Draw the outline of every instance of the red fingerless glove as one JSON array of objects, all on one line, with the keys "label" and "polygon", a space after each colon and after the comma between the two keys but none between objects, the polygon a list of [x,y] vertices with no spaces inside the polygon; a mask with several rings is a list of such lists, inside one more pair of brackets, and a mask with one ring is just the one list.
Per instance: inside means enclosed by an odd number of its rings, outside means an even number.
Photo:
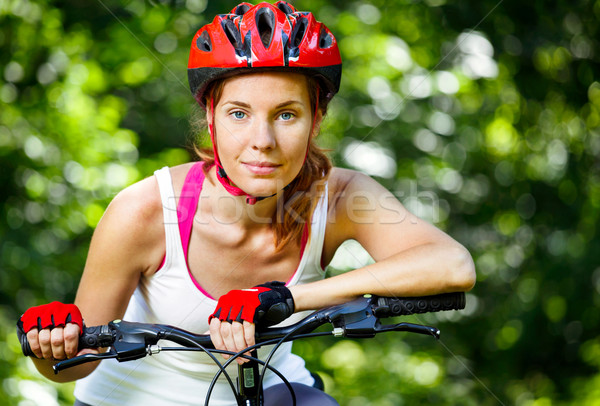
[{"label": "red fingerless glove", "polygon": [[22,315],[16,325],[25,333],[29,332],[33,328],[37,328],[41,330],[46,328],[63,327],[68,323],[76,323],[80,328],[80,336],[83,332],[83,321],[82,316],[77,306],[73,304],[64,304],[56,301],[51,303],[30,308]]},{"label": "red fingerless glove", "polygon": [[209,318],[209,324],[212,318],[217,318],[222,321],[236,321],[240,322],[245,321],[263,326],[268,326],[276,324],[282,321],[293,314],[294,310],[294,303],[292,295],[290,291],[283,282],[274,281],[260,285],[250,289],[237,290],[233,290],[224,295],[219,298],[215,312]]}]

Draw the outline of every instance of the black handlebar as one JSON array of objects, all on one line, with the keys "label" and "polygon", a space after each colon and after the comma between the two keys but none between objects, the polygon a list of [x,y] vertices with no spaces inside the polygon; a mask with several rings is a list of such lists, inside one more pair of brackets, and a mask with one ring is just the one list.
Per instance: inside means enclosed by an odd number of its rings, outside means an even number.
[{"label": "black handlebar", "polygon": [[[382,318],[421,313],[463,309],[465,305],[465,293],[460,292],[428,296],[399,298],[366,296],[341,305],[334,306],[316,311],[302,320],[290,326],[257,330],[256,343],[265,343],[272,340],[285,338],[288,342],[300,335],[309,333],[321,325],[329,323],[334,327],[333,334],[353,338],[373,337],[377,333],[387,331],[407,331],[439,337],[439,329],[408,323],[401,323],[394,325],[382,325],[378,319]],[[104,358],[115,358],[119,361],[127,361],[143,357],[148,354],[148,347],[155,344],[160,340],[169,340],[185,346],[201,346],[207,349],[214,349],[209,335],[199,335],[166,325],[139,323],[116,320],[103,326],[85,327],[79,341],[79,350],[86,348],[113,347],[110,353],[98,354],[87,354],[60,362],[55,365],[55,372],[83,363]],[[34,357],[25,334],[21,329],[16,328],[24,355]]]},{"label": "black handlebar", "polygon": [[[79,338],[78,349],[108,347],[113,343],[114,339],[108,325],[88,327],[84,325],[83,333]],[[30,356],[35,357],[35,356],[30,347],[25,333],[17,326],[17,333],[21,346],[22,351],[25,356]]]},{"label": "black handlebar", "polygon": [[382,318],[405,315],[418,314],[429,312],[433,312],[464,309],[466,302],[465,295],[462,291],[455,293],[449,293],[430,296],[418,297],[395,298],[387,297],[378,297],[377,302],[378,307],[375,310],[375,315]]}]

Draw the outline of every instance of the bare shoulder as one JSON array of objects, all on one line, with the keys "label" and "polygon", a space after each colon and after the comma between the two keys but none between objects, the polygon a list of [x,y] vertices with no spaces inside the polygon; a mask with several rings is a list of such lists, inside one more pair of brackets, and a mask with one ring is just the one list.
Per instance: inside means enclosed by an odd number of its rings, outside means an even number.
[{"label": "bare shoulder", "polygon": [[362,174],[354,170],[336,167],[333,167],[329,173],[328,182],[330,190],[336,191],[340,191],[344,189],[353,179]]},{"label": "bare shoulder", "polygon": [[179,196],[186,178],[187,174],[191,168],[197,162],[191,162],[175,166],[170,168],[170,172],[172,180],[173,186],[174,191],[176,196]]},{"label": "bare shoulder", "polygon": [[[155,176],[150,176],[124,189],[118,193],[109,205],[94,233],[90,247],[87,266],[100,263],[105,264],[107,254],[116,261],[126,261],[129,267],[130,272],[138,274],[155,271],[160,263],[165,251],[165,237],[163,207],[159,187]],[[185,167],[183,165],[170,170],[174,184],[184,175]],[[179,182],[183,185],[183,179]]]},{"label": "bare shoulder", "polygon": [[118,217],[119,222],[124,226],[128,227],[141,221],[153,219],[162,212],[162,206],[158,184],[153,175],[140,181],[120,191],[110,203],[104,216],[102,221],[109,220],[113,217]]},{"label": "bare shoulder", "polygon": [[328,179],[330,206],[335,207],[345,203],[349,199],[354,199],[358,196],[362,196],[371,197],[375,194],[385,193],[386,189],[375,180],[366,174],[353,170],[349,169],[334,167],[331,171]]},{"label": "bare shoulder", "polygon": [[[149,254],[160,239],[164,239],[164,232],[161,225],[163,221],[162,206],[158,184],[152,175],[124,189],[116,195],[107,208],[94,233],[88,256],[88,262],[95,257],[96,252],[102,254],[111,252],[113,256],[118,257],[121,251],[133,253],[143,251],[145,256]],[[136,269],[141,272],[149,265],[137,263]],[[134,260],[128,263],[133,264]]]},{"label": "bare shoulder", "polygon": [[385,193],[385,189],[369,176],[357,171],[348,169],[333,167],[328,178],[328,197],[329,201],[328,210],[328,217],[323,256],[326,264],[330,261],[338,247],[346,240],[356,238],[353,226],[354,222],[352,220],[359,216],[363,216],[371,211],[364,211],[364,196],[375,196],[376,194]]},{"label": "bare shoulder", "polygon": [[[157,267],[164,251],[164,230],[162,226],[162,206],[158,185],[154,177],[148,177],[126,188],[117,194],[109,205],[94,232],[90,246],[84,270],[77,293],[76,301],[88,323],[102,324],[109,320],[122,317],[130,297],[143,273]],[[99,308],[97,303],[106,304]]]},{"label": "bare shoulder", "polygon": [[[107,210],[107,214],[120,217],[126,217],[119,220],[124,221],[127,227],[131,226],[135,227],[139,225],[143,229],[147,228],[147,222],[158,219],[160,224],[162,224],[163,209],[158,183],[155,176],[150,176],[129,186],[118,193],[110,204]],[[169,169],[171,176],[175,196],[178,196],[183,186],[186,174],[193,163],[189,163],[176,166]]]},{"label": "bare shoulder", "polygon": [[334,204],[339,198],[348,188],[354,180],[360,173],[356,171],[348,169],[333,167],[330,172],[328,178],[328,188],[330,200],[330,203]]}]

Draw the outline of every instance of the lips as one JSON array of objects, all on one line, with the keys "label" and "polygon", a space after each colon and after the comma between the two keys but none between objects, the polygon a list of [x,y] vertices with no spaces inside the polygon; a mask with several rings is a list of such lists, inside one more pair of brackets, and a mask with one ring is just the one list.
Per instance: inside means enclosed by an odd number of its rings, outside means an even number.
[{"label": "lips", "polygon": [[274,163],[266,161],[252,161],[250,162],[244,162],[245,165],[248,165],[258,167],[276,167],[281,165]]},{"label": "lips", "polygon": [[276,163],[265,161],[251,161],[249,162],[242,162],[243,166],[252,173],[260,175],[267,175],[273,173],[277,168],[282,165]]}]

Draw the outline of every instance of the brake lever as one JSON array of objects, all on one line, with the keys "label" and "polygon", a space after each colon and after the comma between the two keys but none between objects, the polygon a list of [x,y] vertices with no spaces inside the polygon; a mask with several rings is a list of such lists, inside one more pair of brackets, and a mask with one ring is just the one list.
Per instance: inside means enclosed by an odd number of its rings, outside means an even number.
[{"label": "brake lever", "polygon": [[441,338],[440,337],[440,331],[438,328],[422,325],[402,322],[397,324],[385,325],[379,324],[375,326],[375,330],[378,334],[380,332],[399,331],[405,331],[420,334],[432,336],[437,339]]},{"label": "brake lever", "polygon": [[73,358],[63,360],[53,365],[54,374],[57,374],[61,371],[65,369],[79,365],[90,362],[103,360],[104,359],[117,358],[117,353],[112,350],[107,352],[98,354],[89,353],[80,355]]},{"label": "brake lever", "polygon": [[372,338],[378,333],[392,331],[403,331],[432,336],[439,340],[440,334],[440,330],[434,327],[402,322],[397,324],[387,325],[382,325],[376,312],[377,297],[366,296],[352,301],[349,307],[347,303],[344,308],[335,309],[328,315],[334,327],[343,330],[342,336],[349,338]]},{"label": "brake lever", "polygon": [[161,325],[152,325],[141,323],[128,322],[120,320],[110,321],[107,326],[99,326],[89,330],[97,329],[90,337],[100,333],[101,340],[95,343],[101,345],[106,345],[110,344],[110,351],[98,354],[85,354],[58,362],[52,367],[55,374],[67,368],[90,362],[113,358],[120,362],[129,361],[142,358],[149,354],[149,346],[157,343],[159,339],[163,338],[170,328],[169,326]]}]

